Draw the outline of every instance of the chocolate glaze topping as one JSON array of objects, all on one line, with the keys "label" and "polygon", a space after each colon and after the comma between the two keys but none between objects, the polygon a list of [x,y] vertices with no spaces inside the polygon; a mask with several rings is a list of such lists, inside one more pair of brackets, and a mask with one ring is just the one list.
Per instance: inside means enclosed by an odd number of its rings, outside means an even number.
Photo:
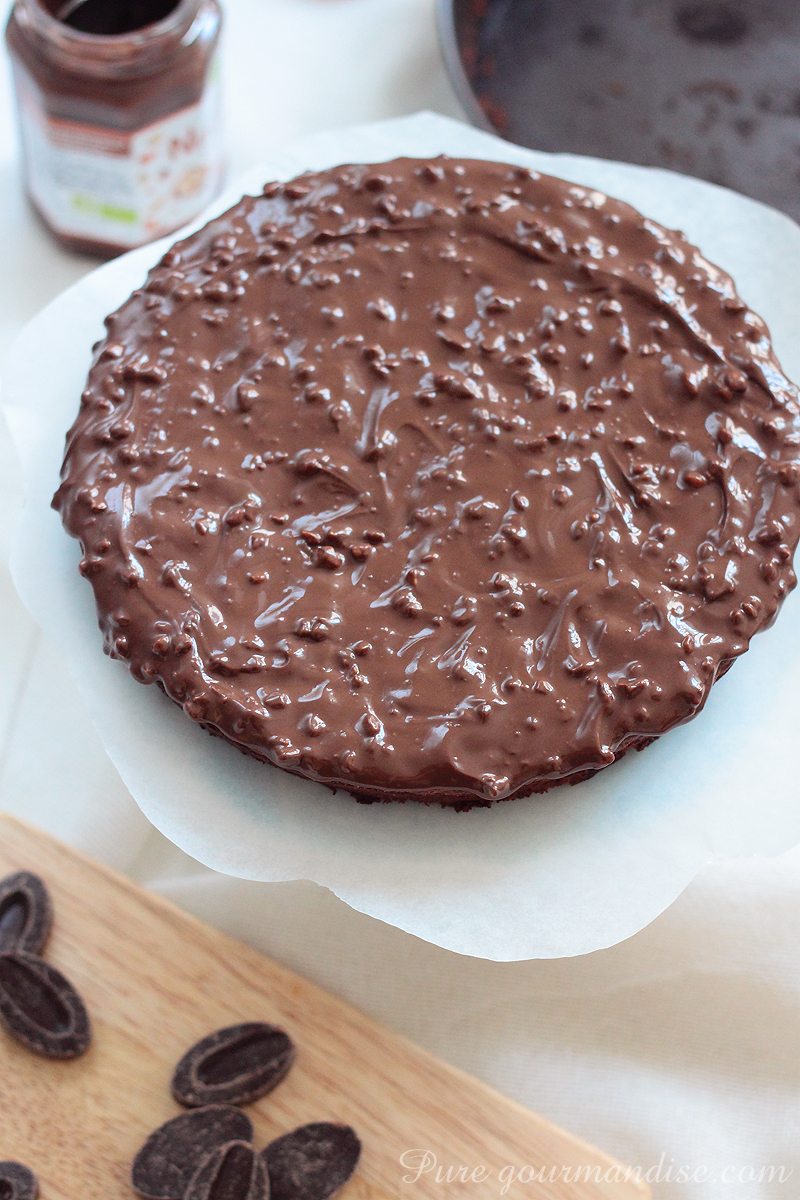
[{"label": "chocolate glaze topping", "polygon": [[85,550],[81,568],[94,587],[106,648],[144,682],[157,681],[191,718],[259,758],[359,796],[469,805],[571,783],[696,714],[714,682],[773,616],[795,581],[791,557],[798,538],[800,415],[797,391],[780,372],[764,324],[739,298],[730,279],[682,238],[600,193],[508,165],[443,159],[343,167],[269,185],[172,249],[107,324],[70,438],[56,507]]}]

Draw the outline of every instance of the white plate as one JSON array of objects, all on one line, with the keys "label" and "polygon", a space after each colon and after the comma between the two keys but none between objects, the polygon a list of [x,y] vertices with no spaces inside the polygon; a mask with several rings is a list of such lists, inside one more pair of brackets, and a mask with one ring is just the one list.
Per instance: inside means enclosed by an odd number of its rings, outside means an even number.
[{"label": "white plate", "polygon": [[[716,687],[701,717],[576,788],[463,814],[415,805],[358,805],[349,797],[256,763],[191,724],[156,688],[143,688],[102,654],[89,585],[77,573],[78,545],[66,536],[48,504],[57,484],[65,431],[72,422],[103,316],[124,300],[164,249],[157,243],[101,267],[47,307],[19,337],[4,368],[4,400],[28,487],[12,564],[17,587],[36,618],[65,655],[107,751],[143,811],[164,834],[199,861],[230,875],[263,880],[308,878],[328,887],[352,906],[441,946],[466,954],[501,960],[577,955],[607,946],[634,934],[672,902],[707,860],[750,854],[775,855],[800,842],[800,808],[795,799],[800,763],[796,697],[800,683],[800,601],[791,596],[776,623]],[[423,115],[310,137],[241,179],[214,208],[219,211],[269,178],[288,178],[307,168],[441,152],[518,162],[595,187],[627,200],[669,227],[681,227],[709,258],[732,273],[747,301],[769,321],[779,355],[788,374],[800,379],[800,229],[787,218],[739,195],[667,172],[588,159],[532,153],[448,119]]]}]

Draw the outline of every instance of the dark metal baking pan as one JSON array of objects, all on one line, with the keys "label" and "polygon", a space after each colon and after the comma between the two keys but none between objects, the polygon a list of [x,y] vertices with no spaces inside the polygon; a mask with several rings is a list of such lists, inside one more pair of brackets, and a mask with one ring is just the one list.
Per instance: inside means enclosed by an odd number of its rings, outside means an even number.
[{"label": "dark metal baking pan", "polygon": [[800,221],[800,0],[439,0],[439,25],[445,60],[457,93],[470,119],[520,144],[548,151],[569,152],[668,168],[727,186],[779,208]]}]

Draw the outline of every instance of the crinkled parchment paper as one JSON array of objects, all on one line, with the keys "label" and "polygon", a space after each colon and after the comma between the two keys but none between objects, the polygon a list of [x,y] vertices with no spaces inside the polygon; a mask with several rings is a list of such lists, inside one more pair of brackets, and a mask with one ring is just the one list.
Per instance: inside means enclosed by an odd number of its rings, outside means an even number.
[{"label": "crinkled parchment paper", "polygon": [[[464,954],[500,960],[579,955],[627,939],[663,911],[708,860],[752,854],[776,855],[800,841],[800,596],[789,597],[774,628],[764,633],[714,690],[699,718],[576,788],[465,813],[413,805],[359,805],[350,798],[252,761],[194,725],[154,687],[143,687],[102,653],[90,587],[77,573],[79,550],[48,505],[57,484],[66,430],[74,420],[94,341],[103,334],[102,317],[124,300],[165,248],[160,244],[140,249],[97,270],[47,307],[20,336],[4,368],[4,397],[28,492],[12,561],[16,586],[47,634],[65,655],[108,752],[141,808],[159,829],[188,853],[219,872],[256,880],[311,879],[329,888],[352,906],[425,939]],[[450,120],[421,113],[414,117],[313,136],[247,174],[214,207],[218,212],[271,178],[289,178],[305,169],[442,152],[522,163],[609,192],[669,226],[683,229],[708,257],[732,273],[745,300],[768,320],[785,371],[800,380],[800,229],[786,217],[728,191],[662,171],[581,158],[529,152]],[[46,696],[41,727],[46,737]]]}]

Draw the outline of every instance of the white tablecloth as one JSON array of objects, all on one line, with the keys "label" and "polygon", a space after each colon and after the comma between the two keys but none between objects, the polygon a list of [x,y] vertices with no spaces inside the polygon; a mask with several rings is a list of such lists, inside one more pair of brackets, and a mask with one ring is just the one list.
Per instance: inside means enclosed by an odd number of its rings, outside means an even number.
[{"label": "white tablecloth", "polygon": [[[659,1200],[800,1197],[800,850],[772,860],[748,859],[706,868],[668,912],[627,943],[580,959],[504,964],[459,957],[355,912],[322,888],[309,883],[249,884],[214,875],[181,853],[148,825],[108,761],[54,645],[45,642],[16,597],[5,564],[15,492],[13,466],[5,430],[0,433],[0,579],[0,805],[138,879],[186,908],[262,949],[437,1053],[624,1160],[641,1166]],[[231,170],[243,170],[275,147],[306,132],[428,108],[456,116],[459,110],[439,62],[431,0],[228,0],[224,60]],[[7,61],[0,59],[0,354],[36,310],[95,264],[58,249],[32,216],[21,196]]]}]

